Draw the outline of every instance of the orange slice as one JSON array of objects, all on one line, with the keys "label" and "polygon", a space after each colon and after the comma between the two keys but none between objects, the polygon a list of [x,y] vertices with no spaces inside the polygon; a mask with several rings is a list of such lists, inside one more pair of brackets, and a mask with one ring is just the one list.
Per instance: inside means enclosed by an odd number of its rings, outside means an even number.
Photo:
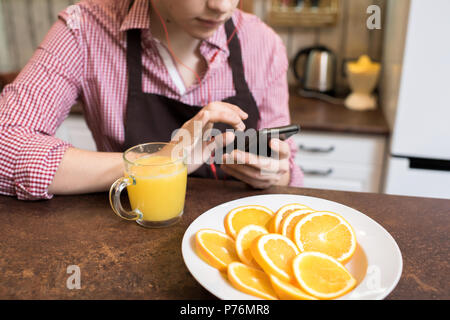
[{"label": "orange slice", "polygon": [[271,221],[269,227],[269,231],[272,233],[278,233],[279,227],[281,223],[282,220],[290,213],[296,210],[301,209],[308,209],[310,208],[305,205],[297,203],[291,203],[293,204],[288,204],[283,206],[278,209]]},{"label": "orange slice", "polygon": [[212,266],[222,271],[226,271],[227,267],[231,262],[239,260],[235,250],[235,241],[228,235],[222,232],[210,229],[202,229],[197,232],[195,236],[196,250],[201,257]]},{"label": "orange slice", "polygon": [[259,268],[259,267],[254,260],[251,252],[250,247],[254,239],[261,235],[269,233],[266,229],[260,226],[256,225],[249,225],[242,228],[239,232],[236,238],[235,245],[236,243],[236,251],[238,256],[242,262],[250,266],[254,267]]},{"label": "orange slice", "polygon": [[331,299],[339,297],[347,293],[354,288],[356,284],[356,280],[340,262],[333,258],[325,254],[318,252],[303,252],[296,257],[293,261],[293,269],[295,277],[301,288],[309,294],[321,299]]},{"label": "orange slice", "polygon": [[225,218],[225,230],[231,237],[235,238],[240,230],[244,227],[251,224],[258,225],[267,228],[267,224],[271,219],[274,213],[269,209],[263,206],[255,205],[249,205],[247,206],[242,206],[234,209],[229,212]]},{"label": "orange slice", "polygon": [[285,236],[292,240],[294,240],[293,233],[295,225],[304,217],[308,214],[314,212],[315,212],[315,210],[309,209],[300,209],[292,212],[287,215],[282,221],[279,228],[279,233],[280,233]]},{"label": "orange slice", "polygon": [[266,273],[274,275],[284,281],[289,282],[293,280],[292,261],[295,256],[299,254],[299,251],[296,245],[291,240],[284,236],[277,234],[268,234],[257,237],[253,242],[251,246],[251,252],[255,260]]},{"label": "orange slice", "polygon": [[309,295],[299,288],[289,283],[283,281],[272,275],[269,276],[273,288],[278,296],[282,300],[318,300],[314,296]]},{"label": "orange slice", "polygon": [[301,252],[308,251],[315,251],[324,253],[336,259],[341,263],[345,263],[351,258],[355,251],[357,242],[354,231],[350,224],[339,215],[335,213],[323,211],[319,211],[310,214],[301,219],[296,225],[294,229],[294,240]]},{"label": "orange slice", "polygon": [[234,287],[239,290],[246,293],[260,298],[272,300],[278,300],[275,292],[271,285],[269,278],[263,271],[253,268],[239,262],[233,262],[228,265],[228,278]]}]

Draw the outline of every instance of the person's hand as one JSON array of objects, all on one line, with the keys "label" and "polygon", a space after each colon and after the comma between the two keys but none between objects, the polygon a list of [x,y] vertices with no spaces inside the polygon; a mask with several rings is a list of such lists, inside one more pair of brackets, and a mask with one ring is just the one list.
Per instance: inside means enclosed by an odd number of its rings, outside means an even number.
[{"label": "person's hand", "polygon": [[289,164],[290,152],[290,148],[287,142],[282,141],[278,139],[271,139],[269,145],[272,151],[276,154],[279,154],[277,158],[264,157],[238,150],[235,150],[228,154],[223,155],[223,163],[221,167],[226,173],[244,182],[257,189],[264,189],[274,185],[288,185],[290,178]]},{"label": "person's hand", "polygon": [[177,147],[186,153],[189,173],[193,172],[198,169],[201,165],[210,159],[212,152],[215,148],[222,147],[234,141],[234,134],[230,132],[216,135],[211,139],[213,124],[219,122],[231,125],[236,130],[244,131],[245,127],[243,120],[248,119],[248,114],[237,106],[222,102],[212,102],[203,108],[191,119],[184,124],[171,140],[173,143],[177,143]]}]

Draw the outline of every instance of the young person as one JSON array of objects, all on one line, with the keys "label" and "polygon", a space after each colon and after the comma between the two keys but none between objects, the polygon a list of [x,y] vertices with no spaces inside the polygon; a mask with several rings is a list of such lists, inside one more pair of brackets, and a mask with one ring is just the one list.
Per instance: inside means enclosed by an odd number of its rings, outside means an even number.
[{"label": "young person", "polygon": [[[214,124],[219,126],[226,124],[236,129],[257,129],[290,124],[286,73],[288,65],[285,49],[280,38],[258,18],[237,9],[239,0],[85,0],[63,11],[31,59],[13,83],[5,87],[0,97],[0,194],[15,195],[20,199],[49,199],[55,194],[75,194],[108,190],[113,181],[123,175],[122,152],[131,146],[141,143],[157,141],[169,141],[174,130],[181,127],[191,129],[193,121],[201,121],[205,129]],[[216,172],[206,165],[189,166],[189,173],[201,177],[228,176],[241,180],[256,188],[264,188],[274,185],[302,186],[302,173],[293,160],[295,149],[294,143],[272,139],[269,146],[279,154],[279,159],[270,159],[270,163],[254,155],[235,150],[229,157],[237,161],[220,165]],[[94,152],[78,149],[54,137],[55,131],[67,116],[71,107],[78,98],[83,102],[85,118],[96,142],[98,151]]]}]

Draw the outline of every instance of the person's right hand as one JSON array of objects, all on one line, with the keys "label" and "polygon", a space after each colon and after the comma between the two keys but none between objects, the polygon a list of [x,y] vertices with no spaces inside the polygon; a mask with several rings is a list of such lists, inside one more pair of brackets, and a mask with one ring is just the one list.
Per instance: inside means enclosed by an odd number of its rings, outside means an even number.
[{"label": "person's right hand", "polygon": [[211,133],[214,123],[220,122],[231,125],[236,130],[242,131],[245,130],[245,125],[242,121],[248,118],[248,114],[235,105],[223,102],[212,102],[204,107],[191,119],[184,124],[172,139],[172,143],[177,143],[177,147],[181,148],[187,153],[188,173],[194,172],[204,163],[209,160],[214,149],[218,147],[222,147],[234,141],[234,134],[230,132],[220,134],[211,139]]}]

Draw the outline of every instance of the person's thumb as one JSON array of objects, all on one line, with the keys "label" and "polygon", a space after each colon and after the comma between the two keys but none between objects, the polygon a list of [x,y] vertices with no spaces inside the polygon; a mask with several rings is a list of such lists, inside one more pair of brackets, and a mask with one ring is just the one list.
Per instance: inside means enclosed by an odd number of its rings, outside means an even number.
[{"label": "person's thumb", "polygon": [[210,141],[204,143],[203,148],[203,158],[207,161],[212,161],[211,156],[214,151],[214,158],[216,163],[221,163],[223,157],[223,151],[224,147],[234,141],[235,136],[233,132],[227,132],[217,135]]}]

